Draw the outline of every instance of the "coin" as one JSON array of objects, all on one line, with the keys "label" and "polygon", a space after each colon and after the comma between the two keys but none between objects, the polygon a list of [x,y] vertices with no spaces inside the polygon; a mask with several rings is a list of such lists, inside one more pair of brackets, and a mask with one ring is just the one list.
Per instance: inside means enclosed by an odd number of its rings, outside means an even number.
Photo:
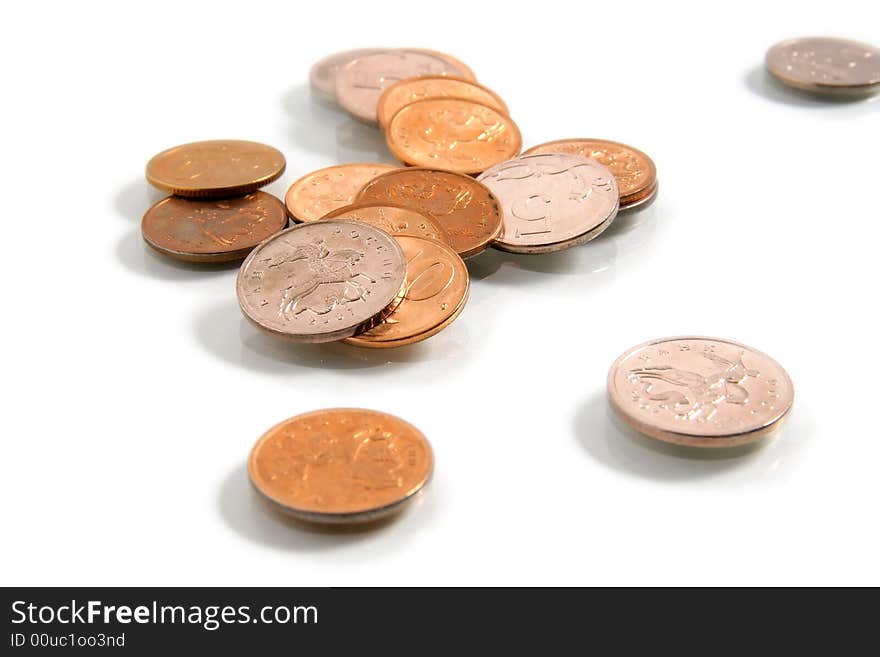
[{"label": "coin", "polygon": [[400,206],[392,206],[385,204],[358,204],[344,207],[330,213],[323,218],[357,221],[377,227],[396,237],[405,235],[425,238],[442,242],[448,245],[450,240],[446,232],[437,221],[413,209]]},{"label": "coin", "polygon": [[236,288],[240,306],[246,318],[259,328],[271,335],[296,342],[327,342],[351,336],[365,325],[377,320],[390,305],[399,299],[405,276],[405,257],[397,241],[384,231],[361,223],[334,220],[303,224],[281,231],[258,246],[244,262],[238,274]]},{"label": "coin", "polygon": [[433,50],[418,48],[405,48],[402,50],[429,54],[444,60],[453,66],[456,70],[460,71],[464,79],[472,81],[476,81],[476,77],[472,69],[459,59],[447,53]]},{"label": "coin", "polygon": [[819,94],[834,96],[862,96],[877,92],[880,88],[880,49],[870,45],[845,39],[818,37],[809,37],[786,40],[768,49],[765,60],[768,71],[782,83],[795,88]]},{"label": "coin", "polygon": [[631,204],[635,203],[656,192],[656,168],[651,158],[641,151],[631,146],[621,143],[607,140],[578,138],[552,141],[535,146],[525,151],[524,155],[544,153],[570,153],[593,159],[609,169],[617,181],[620,195],[620,210],[624,210]]},{"label": "coin", "polygon": [[505,115],[509,114],[506,104],[496,93],[477,83],[465,79],[448,76],[425,76],[401,81],[387,87],[378,101],[377,114],[380,127],[385,130],[393,116],[402,108],[411,103],[428,98],[450,97],[471,100],[491,108]]},{"label": "coin", "polygon": [[455,98],[429,98],[406,105],[393,116],[386,131],[386,140],[389,148],[396,157],[410,166],[433,167],[469,174],[476,174],[519,153],[522,142],[519,129],[511,118],[489,107],[472,101]]},{"label": "coin", "polygon": [[196,200],[170,196],[159,201],[146,211],[142,221],[142,235],[146,243],[161,253],[180,260],[195,262],[223,262],[243,259],[255,246],[287,225],[287,217],[282,203],[272,195],[258,191],[245,196],[216,200]]},{"label": "coin", "polygon": [[249,456],[248,474],[256,490],[280,509],[298,519],[318,523],[344,524],[372,521],[402,510],[427,483],[433,470],[433,452],[423,433],[407,422],[390,414],[364,409],[337,408],[310,412],[290,418],[271,428],[258,439]]},{"label": "coin", "polygon": [[285,170],[286,163],[283,154],[275,148],[257,142],[233,140],[215,140],[190,143],[168,149],[154,156],[146,165],[146,176],[148,181],[157,188],[175,195],[187,197],[217,197],[247,194],[279,178]]},{"label": "coin", "polygon": [[377,124],[377,105],[380,97],[385,88],[398,81],[423,75],[450,75],[458,77],[466,77],[465,73],[446,60],[429,53],[401,50],[370,54],[352,61],[340,70],[336,77],[336,97],[341,106],[356,118],[370,124]]},{"label": "coin", "polygon": [[461,258],[450,247],[436,241],[419,237],[397,236],[407,260],[407,270],[402,301],[396,309],[370,330],[345,340],[349,344],[365,347],[395,347],[415,343],[436,334],[451,323],[462,311],[468,296],[469,278],[467,269]]},{"label": "coin", "polygon": [[624,213],[628,213],[644,209],[656,200],[659,184],[657,181],[656,183],[649,188],[640,196],[634,198],[630,197],[625,207],[621,206],[619,212]]},{"label": "coin", "polygon": [[412,208],[434,219],[444,228],[450,239],[451,246],[463,259],[484,251],[501,232],[501,206],[489,189],[469,176],[442,170],[423,168],[405,168],[382,174],[366,184],[356,198],[357,203],[388,203]]},{"label": "coin", "polygon": [[759,351],[729,340],[703,337],[675,337],[643,343],[628,351],[614,362],[608,376],[608,392],[611,405],[619,416],[638,431],[667,442],[700,447],[728,447],[752,442],[773,430],[788,413],[793,403],[793,386],[787,373],[776,361]]},{"label": "coin", "polygon": [[315,221],[339,208],[351,205],[356,195],[365,184],[379,175],[400,168],[395,166],[375,163],[350,163],[323,168],[305,175],[293,183],[288,190],[285,197],[285,204],[289,215],[294,221],[303,222]]},{"label": "coin", "polygon": [[310,70],[309,77],[310,86],[313,92],[326,102],[335,103],[336,99],[335,87],[336,83],[336,77],[340,69],[352,61],[363,56],[380,52],[385,52],[390,49],[376,48],[363,48],[334,53],[323,58],[314,64]]},{"label": "coin", "polygon": [[619,195],[616,180],[609,170],[594,160],[575,154],[547,153],[521,156],[490,168],[478,177],[498,198],[503,208],[503,230],[493,245],[502,250],[518,253],[545,253],[558,251],[593,239],[608,227],[617,214]]}]

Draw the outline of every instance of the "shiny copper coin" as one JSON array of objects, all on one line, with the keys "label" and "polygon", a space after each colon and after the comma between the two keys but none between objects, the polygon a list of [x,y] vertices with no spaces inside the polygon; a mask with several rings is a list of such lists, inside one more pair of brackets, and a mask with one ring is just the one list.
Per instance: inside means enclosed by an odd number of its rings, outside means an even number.
[{"label": "shiny copper coin", "polygon": [[285,204],[289,215],[294,221],[303,222],[315,221],[335,210],[352,204],[356,195],[367,182],[382,174],[400,168],[395,166],[375,163],[352,163],[328,167],[312,172],[300,178],[291,185],[285,196]]},{"label": "shiny copper coin", "polygon": [[397,236],[407,259],[407,270],[403,299],[396,309],[370,330],[345,340],[349,344],[365,347],[383,348],[401,346],[421,341],[437,333],[447,326],[461,313],[468,296],[469,278],[466,266],[460,257],[449,247],[436,241],[417,237]]},{"label": "shiny copper coin", "polygon": [[141,224],[143,240],[157,251],[179,260],[195,262],[223,262],[243,259],[255,246],[287,225],[287,217],[282,203],[272,195],[259,191],[245,196],[216,200],[195,200],[172,196],[160,200],[145,213]]},{"label": "shiny copper coin", "polygon": [[617,214],[619,195],[615,178],[608,169],[594,160],[573,154],[549,153],[521,156],[490,168],[477,178],[496,195],[503,207],[504,226],[502,232],[493,245],[502,250],[518,253],[545,253],[557,251],[584,243],[594,238],[608,227]]},{"label": "shiny copper coin", "polygon": [[255,443],[248,461],[249,477],[256,490],[283,511],[301,520],[320,523],[342,524],[372,521],[400,511],[427,484],[433,469],[433,454],[430,444],[420,431],[400,418],[376,411],[361,409],[338,408],[310,412],[285,420],[268,431]]},{"label": "shiny copper coin", "polygon": [[218,197],[239,195],[254,191],[280,177],[285,169],[286,163],[283,154],[273,147],[251,141],[229,140],[214,140],[190,143],[171,148],[156,155],[148,163],[146,169],[147,180],[155,187],[175,195],[189,197]]},{"label": "shiny copper coin", "polygon": [[419,48],[405,48],[402,50],[424,53],[437,57],[446,61],[462,74],[462,78],[472,81],[476,81],[476,77],[472,69],[459,59],[445,52]]},{"label": "shiny copper coin", "polygon": [[335,87],[337,74],[344,66],[358,58],[379,52],[385,52],[389,50],[385,48],[362,48],[335,53],[327,56],[315,63],[310,70],[309,76],[310,86],[313,92],[326,102],[335,103],[336,99]]},{"label": "shiny copper coin", "polygon": [[412,208],[434,219],[444,228],[450,239],[451,246],[463,259],[484,251],[499,234],[502,226],[501,207],[494,195],[484,186],[469,176],[447,171],[424,168],[406,168],[383,174],[365,185],[357,197],[356,203],[388,203]]},{"label": "shiny copper coin", "polygon": [[280,232],[257,247],[244,262],[238,274],[236,287],[239,303],[244,314],[255,326],[273,336],[297,342],[326,342],[348,337],[381,318],[391,305],[400,300],[406,267],[404,254],[396,240],[384,231],[362,223],[334,220],[298,225]]},{"label": "shiny copper coin", "polygon": [[510,117],[490,107],[468,100],[453,98],[429,98],[406,105],[393,116],[386,130],[386,141],[393,154],[404,163],[415,166],[440,168],[467,174],[476,174],[519,153],[522,143],[520,130]]},{"label": "shiny copper coin", "polygon": [[793,402],[793,386],[787,373],[776,361],[759,351],[729,340],[701,337],[677,337],[648,342],[634,347],[615,361],[608,375],[608,392],[611,405],[619,416],[638,431],[667,442],[700,447],[728,447],[752,442],[775,429],[789,411]]},{"label": "shiny copper coin", "polygon": [[782,83],[795,88],[819,94],[834,96],[863,96],[880,91],[880,49],[870,45],[845,39],[818,37],[808,37],[787,40],[773,46],[766,54],[766,65],[769,72]]},{"label": "shiny copper coin", "polygon": [[650,194],[656,191],[656,168],[651,158],[641,151],[625,144],[607,140],[578,138],[559,140],[537,145],[525,151],[524,155],[544,153],[570,153],[593,159],[608,168],[617,180],[620,196],[620,210],[625,209],[629,205],[643,199]]},{"label": "shiny copper coin", "polygon": [[449,236],[437,221],[413,209],[400,206],[392,206],[385,204],[358,204],[344,207],[330,213],[323,219],[336,219],[357,221],[377,227],[396,237],[403,236],[409,236],[420,237],[441,242],[448,245],[450,241]]},{"label": "shiny copper coin", "polygon": [[505,115],[509,114],[506,104],[495,92],[477,83],[465,79],[448,76],[424,76],[397,82],[386,89],[378,101],[377,114],[380,127],[385,130],[395,114],[406,105],[424,99],[449,97],[470,100],[489,107]]},{"label": "shiny copper coin", "polygon": [[630,197],[625,207],[621,206],[619,209],[619,213],[629,213],[644,209],[655,201],[658,193],[659,183],[655,182],[651,187],[643,192],[640,196],[635,197]]}]

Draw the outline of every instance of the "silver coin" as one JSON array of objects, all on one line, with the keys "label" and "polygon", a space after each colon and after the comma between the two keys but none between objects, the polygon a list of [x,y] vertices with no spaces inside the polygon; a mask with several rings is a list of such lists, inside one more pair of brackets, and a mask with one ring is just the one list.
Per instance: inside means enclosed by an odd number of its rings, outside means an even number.
[{"label": "silver coin", "polygon": [[384,52],[389,49],[377,48],[362,48],[338,52],[327,56],[315,63],[310,70],[309,77],[310,86],[313,93],[326,102],[336,104],[336,76],[339,71],[348,64],[358,58],[379,52]]}]

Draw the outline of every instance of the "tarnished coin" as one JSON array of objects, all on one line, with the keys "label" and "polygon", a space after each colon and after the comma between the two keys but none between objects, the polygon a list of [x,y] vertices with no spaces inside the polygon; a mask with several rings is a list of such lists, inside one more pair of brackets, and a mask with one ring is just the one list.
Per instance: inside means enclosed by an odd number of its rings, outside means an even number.
[{"label": "tarnished coin", "polygon": [[249,477],[256,490],[283,511],[300,520],[319,523],[342,524],[372,521],[400,511],[427,484],[433,469],[433,454],[430,444],[420,431],[400,418],[374,410],[339,408],[309,412],[286,420],[267,431],[254,445],[248,461]]},{"label": "tarnished coin", "polygon": [[244,262],[238,274],[236,288],[240,306],[245,316],[260,329],[274,336],[297,342],[326,342],[348,337],[380,317],[400,296],[405,276],[405,257],[397,241],[386,232],[365,224],[333,220],[298,225],[280,232],[257,247]]},{"label": "tarnished coin", "polygon": [[435,167],[467,174],[476,174],[519,153],[522,143],[520,131],[511,118],[490,107],[472,101],[454,98],[429,98],[406,105],[393,116],[386,131],[386,141],[394,156],[409,165],[424,167]]},{"label": "tarnished coin", "polygon": [[212,198],[246,194],[270,183],[280,177],[285,169],[286,163],[283,154],[273,147],[256,142],[235,140],[213,140],[186,144],[168,149],[154,156],[146,165],[146,178],[155,187],[178,196]]},{"label": "tarnished coin", "polygon": [[341,68],[358,58],[379,52],[386,52],[391,49],[383,48],[362,48],[335,53],[327,56],[315,63],[310,70],[309,77],[310,86],[313,92],[326,102],[335,103],[336,99],[335,87],[336,83],[336,76]]},{"label": "tarnished coin", "polygon": [[385,89],[378,102],[377,115],[380,127],[385,130],[393,116],[406,105],[423,99],[448,97],[470,100],[489,107],[505,115],[509,114],[506,104],[495,92],[473,81],[449,76],[425,76],[400,81]]},{"label": "tarnished coin", "polygon": [[617,214],[619,197],[617,182],[608,169],[594,160],[579,155],[547,153],[521,156],[492,167],[477,178],[496,195],[502,205],[504,226],[493,246],[502,250],[518,253],[545,253],[557,251],[586,242],[594,238],[608,227]]},{"label": "tarnished coin", "polygon": [[437,221],[411,208],[381,204],[357,204],[341,208],[326,215],[323,219],[335,219],[357,221],[377,227],[396,237],[403,236],[409,236],[420,237],[441,242],[448,245],[451,239]]},{"label": "tarnished coin", "polygon": [[384,89],[398,81],[423,75],[450,75],[460,77],[467,77],[465,73],[446,60],[433,54],[403,50],[395,50],[367,55],[352,61],[340,70],[336,77],[336,97],[340,105],[356,118],[370,124],[377,124],[377,104]]},{"label": "tarnished coin", "polygon": [[801,90],[832,96],[860,96],[875,93],[880,89],[880,49],[870,45],[844,39],[820,37],[807,37],[784,41],[771,47],[766,55],[766,65],[769,72],[782,83]]},{"label": "tarnished coin", "polygon": [[143,239],[154,249],[175,259],[193,262],[223,262],[243,259],[256,245],[287,226],[287,218],[283,204],[272,195],[258,191],[245,196],[216,200],[195,200],[172,196],[164,198],[147,210],[141,224]]},{"label": "tarnished coin", "polygon": [[593,159],[609,169],[617,181],[620,197],[620,210],[629,209],[629,206],[645,199],[656,192],[656,168],[651,158],[641,151],[625,144],[607,140],[578,138],[552,141],[535,146],[525,151],[524,155],[547,153],[570,153]]},{"label": "tarnished coin", "polygon": [[356,195],[367,182],[382,174],[400,168],[395,166],[375,163],[352,163],[327,167],[310,173],[300,178],[291,185],[285,196],[285,204],[289,215],[294,221],[301,222],[315,221],[335,210],[352,204]]},{"label": "tarnished coin", "polygon": [[775,360],[756,350],[729,340],[701,337],[677,337],[652,341],[634,347],[615,361],[608,375],[608,393],[612,407],[621,418],[640,432],[667,442],[700,447],[728,447],[752,442],[773,430],[788,413],[793,403],[793,386],[787,373]]},{"label": "tarnished coin", "polygon": [[463,259],[484,251],[501,232],[501,206],[490,190],[469,176],[447,171],[424,168],[406,168],[383,174],[366,184],[356,198],[357,203],[388,203],[412,208],[436,220],[446,230],[452,247]]},{"label": "tarnished coin", "polygon": [[380,348],[402,346],[423,340],[437,333],[447,326],[461,313],[468,296],[469,278],[466,266],[460,257],[449,247],[436,241],[418,237],[398,236],[407,260],[407,270],[403,299],[396,309],[370,330],[347,339],[347,343],[359,346]]}]

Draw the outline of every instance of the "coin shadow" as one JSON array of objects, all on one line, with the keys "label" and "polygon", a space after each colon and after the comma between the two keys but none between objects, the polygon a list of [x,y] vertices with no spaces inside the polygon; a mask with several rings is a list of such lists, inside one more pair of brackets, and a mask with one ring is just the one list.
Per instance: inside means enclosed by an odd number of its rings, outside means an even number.
[{"label": "coin shadow", "polygon": [[129,270],[144,276],[178,282],[193,280],[201,280],[225,274],[238,268],[239,262],[225,263],[189,263],[175,260],[157,253],[144,242],[139,232],[129,231],[123,235],[116,248],[116,255],[119,261]]},{"label": "coin shadow", "polygon": [[121,215],[134,222],[140,222],[145,212],[154,204],[166,195],[152,187],[141,177],[131,181],[120,188],[113,200],[113,206],[117,214]]},{"label": "coin shadow", "polygon": [[801,107],[819,109],[825,109],[837,107],[849,107],[861,111],[879,106],[872,103],[873,97],[867,96],[845,97],[828,97],[789,87],[775,79],[762,64],[749,69],[743,77],[744,84],[752,93],[765,99],[778,103]]}]

